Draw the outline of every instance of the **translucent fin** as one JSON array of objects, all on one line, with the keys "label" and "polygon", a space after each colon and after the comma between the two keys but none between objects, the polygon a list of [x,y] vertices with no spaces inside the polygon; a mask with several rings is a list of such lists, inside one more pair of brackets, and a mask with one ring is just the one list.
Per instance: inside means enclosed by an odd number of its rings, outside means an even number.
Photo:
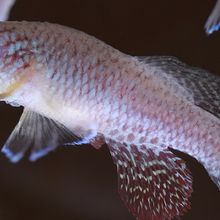
[{"label": "translucent fin", "polygon": [[[65,145],[76,145],[89,144],[97,135],[97,134],[96,130],[85,128],[87,129],[83,130],[80,128],[77,129],[76,127],[76,131],[77,135],[79,132],[80,134],[78,135],[83,138],[75,140],[74,141],[65,143]],[[79,131],[80,129],[80,132]]]},{"label": "translucent fin", "polygon": [[[160,77],[164,77],[164,79],[168,81],[170,87],[178,86],[174,89],[178,92],[178,89],[181,89],[181,94],[186,96],[191,93],[192,98],[191,102],[203,109],[211,113],[220,119],[220,77],[210,73],[208,71],[193,67],[189,66],[181,61],[174,57],[164,56],[153,56],[151,57],[138,57],[138,59],[151,67],[153,67],[157,70],[155,74],[160,74]],[[190,97],[187,98],[190,100]]]},{"label": "translucent fin", "polygon": [[11,162],[18,162],[24,155],[27,150],[31,147],[31,153],[29,159],[32,161],[34,161],[41,157],[45,155],[49,152],[53,150],[59,145],[66,143],[67,142],[80,141],[82,140],[77,137],[70,131],[66,127],[61,124],[34,112],[26,110],[25,109],[18,123],[3,147],[2,152],[9,158]]},{"label": "translucent fin", "polygon": [[205,24],[205,30],[207,34],[212,34],[214,32],[219,30],[220,26],[220,0],[218,0],[214,8],[208,18]]},{"label": "translucent fin", "polygon": [[161,220],[170,219],[182,215],[190,206],[189,198],[192,192],[192,181],[191,176],[184,162],[168,150],[161,151],[156,148],[154,149],[143,146],[138,147],[133,145],[131,146],[110,141],[109,140],[108,144],[114,162],[117,166],[118,176],[118,181],[119,193],[122,199],[128,208],[137,220]]}]

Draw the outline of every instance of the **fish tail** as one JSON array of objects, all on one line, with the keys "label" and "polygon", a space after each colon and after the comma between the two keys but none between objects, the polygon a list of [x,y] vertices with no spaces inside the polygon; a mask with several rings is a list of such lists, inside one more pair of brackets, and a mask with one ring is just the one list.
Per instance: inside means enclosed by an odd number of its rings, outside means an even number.
[{"label": "fish tail", "polygon": [[180,216],[190,208],[189,198],[192,192],[192,177],[184,161],[176,156],[170,150],[161,150],[157,148],[149,148],[145,146],[139,146],[122,144],[108,140],[108,144],[113,160],[117,167],[118,177],[118,188],[121,198],[130,211],[136,218],[136,220],[162,220],[169,219]]}]

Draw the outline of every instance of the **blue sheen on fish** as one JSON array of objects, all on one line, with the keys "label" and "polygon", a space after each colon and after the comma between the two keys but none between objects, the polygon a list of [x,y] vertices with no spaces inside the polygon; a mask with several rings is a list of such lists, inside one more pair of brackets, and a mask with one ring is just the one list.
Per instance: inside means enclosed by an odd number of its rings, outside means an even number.
[{"label": "blue sheen on fish", "polygon": [[197,159],[205,168],[216,185],[220,188],[220,78],[204,70],[188,66],[177,59],[172,57],[134,57],[123,53],[95,38],[77,30],[59,25],[46,23],[32,22],[1,22],[0,27],[0,100],[15,106],[24,106],[24,111],[18,123],[3,147],[2,152],[13,162],[18,162],[30,148],[30,160],[34,161],[49,152],[55,150],[57,146],[88,144],[98,149],[106,143],[117,168],[119,193],[124,203],[137,220],[159,220],[170,219],[183,215],[190,207],[189,199],[192,192],[192,177],[184,161],[173,154],[169,149],[175,149],[186,153]]},{"label": "blue sheen on fish", "polygon": [[205,24],[205,29],[207,34],[212,34],[214,32],[219,30],[220,26],[220,0],[218,0],[216,3]]}]

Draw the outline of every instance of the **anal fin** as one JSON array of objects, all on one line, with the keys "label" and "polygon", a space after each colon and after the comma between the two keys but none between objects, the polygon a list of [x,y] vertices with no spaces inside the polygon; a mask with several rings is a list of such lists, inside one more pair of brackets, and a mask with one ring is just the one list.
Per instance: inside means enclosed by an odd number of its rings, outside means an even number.
[{"label": "anal fin", "polygon": [[29,158],[32,162],[52,151],[58,146],[70,142],[82,142],[81,138],[78,137],[72,132],[63,125],[58,122],[43,116],[35,112],[24,109],[24,111],[18,123],[9,137],[1,151],[13,162],[18,162],[24,155],[27,150],[31,147],[31,153]]},{"label": "anal fin", "polygon": [[122,144],[112,141],[107,141],[114,163],[117,165],[119,194],[127,207],[136,218],[136,220],[159,220],[172,219],[173,217],[177,217],[183,214],[190,206],[189,198],[192,192],[192,181],[191,176],[186,166],[184,161],[177,157],[169,150],[161,150],[157,148],[148,148],[145,146],[139,146]]}]

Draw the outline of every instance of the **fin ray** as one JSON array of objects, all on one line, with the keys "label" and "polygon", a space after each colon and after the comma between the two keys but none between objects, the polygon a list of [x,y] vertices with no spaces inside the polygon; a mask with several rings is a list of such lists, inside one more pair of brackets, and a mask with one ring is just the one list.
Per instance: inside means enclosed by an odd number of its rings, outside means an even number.
[{"label": "fin ray", "polygon": [[54,150],[58,146],[65,143],[70,142],[81,142],[81,138],[78,137],[72,132],[63,125],[53,120],[43,116],[37,113],[25,109],[18,123],[9,137],[1,151],[13,162],[18,162],[24,155],[27,150],[31,147],[31,154],[29,158],[32,162],[43,156],[49,152]]},{"label": "fin ray", "polygon": [[188,98],[188,100],[192,102],[199,107],[209,112],[215,116],[220,119],[220,77],[217,76],[205,70],[198,68],[189,66],[181,61],[174,57],[164,56],[150,56],[148,57],[137,57],[140,61],[145,63],[145,64],[158,70],[156,74],[160,74],[160,77],[164,76],[164,79],[168,81],[169,85],[171,88],[177,85],[176,89],[174,90],[178,90],[182,89],[181,93],[185,96],[191,93],[192,99]]},{"label": "fin ray", "polygon": [[122,144],[108,140],[107,143],[109,147],[113,160],[117,167],[118,175],[118,189],[122,200],[137,220],[149,220],[170,219],[182,215],[190,206],[189,198],[192,191],[192,182],[191,175],[186,166],[184,161],[177,157],[169,150],[160,150],[157,148],[148,148],[145,146],[139,146]]}]

